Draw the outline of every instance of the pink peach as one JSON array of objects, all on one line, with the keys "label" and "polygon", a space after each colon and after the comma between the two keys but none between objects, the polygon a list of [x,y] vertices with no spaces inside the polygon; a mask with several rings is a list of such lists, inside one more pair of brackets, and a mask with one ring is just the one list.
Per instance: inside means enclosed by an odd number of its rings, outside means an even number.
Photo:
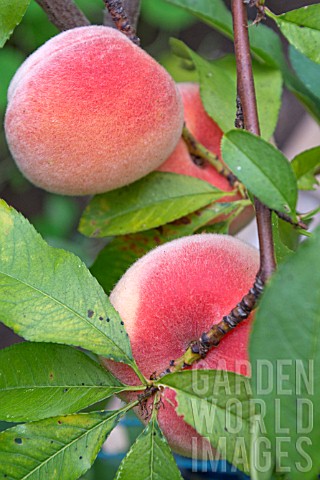
[{"label": "pink peach", "polygon": [[[222,161],[220,145],[222,139],[223,133],[219,126],[210,118],[204,109],[200,95],[199,85],[195,83],[178,83],[177,85],[182,97],[184,109],[184,115],[186,126],[199,143],[205,147]],[[205,161],[199,164],[190,154],[184,140],[181,139],[173,152],[169,157],[158,169],[159,171],[170,172],[191,176],[201,179],[224,191],[231,191],[233,188],[225,177],[220,174],[209,162]],[[232,222],[230,232],[235,233],[246,225],[253,217],[253,209],[250,207],[246,209]],[[230,202],[241,199],[240,195],[235,196],[225,196],[219,202]],[[214,222],[221,221],[226,217],[220,217]]]},{"label": "pink peach", "polygon": [[49,40],[27,59],[14,76],[9,89],[5,128],[8,144],[18,166],[25,176],[36,185],[51,192],[70,195],[82,195],[100,193],[126,185],[144,176],[159,166],[173,151],[181,135],[183,120],[183,110],[180,95],[171,77],[155,60],[116,29],[102,26],[88,26],[66,31]]},{"label": "pink peach", "polygon": [[[203,234],[178,239],[156,248],[140,259],[129,269],[115,287],[110,297],[111,302],[121,315],[130,338],[134,358],[147,379],[155,372],[161,373],[169,366],[170,360],[179,358],[184,352],[190,341],[197,339],[205,331],[218,322],[231,311],[252,286],[259,266],[259,256],[256,249],[230,236],[210,234]],[[248,360],[248,342],[252,319],[252,315],[224,338],[218,347],[210,351],[206,358],[193,365],[193,369],[222,369],[244,374],[239,361],[245,364]],[[202,457],[206,441],[174,411],[175,393],[166,388],[163,394],[164,408],[159,409],[159,423],[171,446],[177,453],[188,456],[192,456],[192,437],[199,439],[196,455]],[[102,359],[103,364],[113,372],[119,379],[128,384],[137,385],[139,381],[131,369],[125,365]],[[134,398],[131,394],[124,397],[128,400]],[[141,416],[141,412],[137,409],[137,414]]]}]

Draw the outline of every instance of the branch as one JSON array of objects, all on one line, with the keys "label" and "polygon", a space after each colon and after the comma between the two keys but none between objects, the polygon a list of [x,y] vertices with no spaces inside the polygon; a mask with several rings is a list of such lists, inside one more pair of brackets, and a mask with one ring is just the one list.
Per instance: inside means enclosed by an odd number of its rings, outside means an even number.
[{"label": "branch", "polygon": [[[204,332],[198,340],[191,342],[183,355],[176,360],[172,360],[169,366],[157,377],[160,378],[169,373],[179,371],[205,357],[210,349],[219,345],[224,336],[248,317],[255,307],[264,289],[265,283],[273,272],[275,268],[275,261],[272,234],[271,211],[255,197],[255,204],[257,219],[260,248],[260,268],[252,288],[232,310],[217,324],[213,325],[208,332]],[[236,126],[246,129],[252,133],[259,136],[260,132],[251,61],[246,8],[242,0],[232,0],[232,11],[234,28],[235,50],[237,65],[237,78],[238,82]]]},{"label": "branch", "polygon": [[63,31],[82,26],[86,26],[91,25],[89,21],[83,13],[76,5],[72,0],[36,0],[40,7],[44,10],[47,15],[50,22],[54,24],[60,31]]},{"label": "branch", "polygon": [[137,45],[140,45],[140,39],[136,35],[135,28],[131,24],[127,15],[126,9],[124,8],[122,0],[104,0],[107,9],[117,29],[127,36],[131,41]]},{"label": "branch", "polygon": [[[244,5],[243,0],[232,0],[232,10],[235,46],[235,51],[237,67],[238,94],[243,116],[244,125],[245,129],[256,135],[260,136],[260,130],[258,117],[254,83],[252,70],[252,66],[248,33],[248,26],[246,6]],[[271,211],[256,198],[254,201],[255,205],[260,249],[260,268],[258,276],[264,284],[274,271],[276,266],[272,234]]]},{"label": "branch", "polygon": [[[133,28],[136,29],[138,22],[140,12],[141,0],[123,0],[123,4],[125,9],[127,13],[128,18]],[[112,19],[109,13],[107,7],[104,12],[104,25],[109,26],[114,26],[113,20]]]}]

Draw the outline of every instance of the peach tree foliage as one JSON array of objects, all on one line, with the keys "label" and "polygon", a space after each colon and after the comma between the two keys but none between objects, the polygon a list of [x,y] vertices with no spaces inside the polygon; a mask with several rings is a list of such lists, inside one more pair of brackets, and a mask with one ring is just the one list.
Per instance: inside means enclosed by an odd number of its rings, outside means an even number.
[{"label": "peach tree foliage", "polygon": [[[107,436],[126,412],[138,404],[137,400],[117,411],[81,412],[86,408],[117,393],[133,390],[131,386],[124,385],[99,365],[95,357],[73,347],[81,347],[86,351],[128,364],[139,376],[142,385],[133,389],[146,392],[147,383],[134,360],[123,322],[106,295],[131,263],[158,243],[205,230],[228,233],[228,220],[205,228],[208,222],[223,213],[235,212],[243,200],[226,204],[215,203],[226,194],[198,179],[156,172],[126,187],[96,196],[91,200],[80,221],[80,231],[87,236],[115,236],[96,260],[90,271],[74,254],[48,246],[27,220],[4,202],[0,202],[0,320],[30,342],[10,347],[0,352],[0,420],[18,423],[0,434],[0,478],[48,478],[77,479],[90,468]],[[278,268],[262,297],[256,316],[250,343],[250,358],[254,371],[248,387],[236,392],[237,374],[225,373],[232,392],[221,390],[216,398],[211,393],[219,372],[211,371],[209,376],[212,387],[202,394],[200,386],[205,370],[193,382],[189,371],[173,373],[157,380],[154,385],[173,389],[177,395],[177,412],[184,415],[186,421],[217,446],[218,438],[226,434],[223,421],[230,397],[239,399],[243,407],[240,413],[247,455],[245,459],[234,456],[235,434],[229,433],[225,457],[253,478],[264,479],[278,478],[276,466],[279,461],[275,425],[276,384],[265,396],[259,391],[255,369],[258,360],[267,360],[276,367],[278,360],[293,360],[286,370],[286,391],[279,400],[292,441],[281,446],[287,455],[284,464],[291,469],[288,479],[301,479],[297,464],[301,459],[295,447],[297,441],[296,382],[294,363],[297,359],[307,368],[311,360],[315,369],[319,366],[320,280],[320,229],[316,230],[308,239],[296,248],[290,240],[295,234],[294,227],[273,216],[273,231]],[[263,140],[233,128],[235,114],[236,80],[235,60],[233,56],[208,62],[180,41],[172,40],[172,47],[175,53],[194,66],[198,74],[202,99],[207,113],[213,117],[225,134],[222,144],[224,161],[249,191],[271,209],[284,213],[296,221],[297,190],[313,189],[317,183],[315,173],[319,172],[320,146],[299,154],[290,165],[281,152],[267,143],[276,127],[283,82],[316,118],[320,120],[320,94],[316,79],[320,72],[320,4],[276,16],[266,8],[266,13],[276,24],[289,41],[290,66],[285,58],[278,35],[261,23],[249,31]],[[123,479],[159,476],[166,479],[162,464],[166,465],[167,479],[181,478],[170,449],[159,427],[155,408],[148,424],[121,464],[116,478]],[[229,38],[233,38],[231,15],[221,0],[166,0],[183,9]],[[0,0],[0,39],[2,46],[23,16],[29,2]],[[320,422],[315,409],[313,429],[305,434],[305,449],[313,464],[302,478],[315,480],[320,470],[318,447]],[[205,405],[217,418],[214,433],[205,431],[194,419],[192,404]],[[253,448],[262,434],[269,441],[271,458],[269,469],[263,473],[257,468],[260,452]],[[254,429],[255,412],[249,406],[259,397],[266,404],[265,433]],[[319,375],[315,375],[313,392],[301,389],[299,395],[313,402],[316,407],[320,397]],[[125,248],[131,242],[140,247],[133,252]],[[308,222],[316,212],[311,212],[303,218]],[[187,216],[188,222],[178,222]]]}]

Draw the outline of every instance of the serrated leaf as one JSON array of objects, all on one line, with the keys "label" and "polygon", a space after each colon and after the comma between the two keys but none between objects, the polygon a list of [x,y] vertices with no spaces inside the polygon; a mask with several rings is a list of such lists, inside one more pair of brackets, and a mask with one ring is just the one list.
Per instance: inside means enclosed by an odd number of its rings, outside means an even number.
[{"label": "serrated leaf", "polygon": [[143,231],[168,223],[191,213],[223,197],[227,193],[219,190],[208,183],[193,177],[164,172],[155,172],[126,187],[95,196],[88,205],[80,221],[79,231],[85,235],[92,237],[102,237],[116,235],[121,235]]},{"label": "serrated leaf", "polygon": [[[296,252],[285,261],[271,279],[261,300],[254,322],[249,351],[252,368],[252,382],[255,396],[265,404],[265,423],[268,437],[271,443],[273,456],[279,455],[278,462],[290,472],[290,480],[313,480],[320,471],[320,459],[318,449],[318,441],[320,437],[320,427],[319,414],[316,406],[320,400],[320,378],[319,374],[320,356],[320,228],[317,228],[313,237],[302,243]],[[287,437],[290,441],[283,441],[279,448],[279,438]],[[298,469],[300,464],[305,470]]]},{"label": "serrated leaf", "polygon": [[276,22],[282,33],[294,47],[315,62],[320,63],[320,5],[316,4],[313,5],[305,6],[299,9],[293,10],[277,16],[268,10],[266,10],[266,14]]},{"label": "serrated leaf", "polygon": [[183,416],[184,420],[194,428],[202,435],[210,440],[211,444],[218,450],[222,458],[226,459],[238,468],[249,473],[250,463],[251,435],[250,431],[254,413],[251,402],[249,379],[231,372],[211,370],[190,370],[167,375],[156,383],[160,385],[171,388],[176,392],[177,408],[177,413]]},{"label": "serrated leaf", "polygon": [[55,480],[73,480],[77,479],[90,468],[107,436],[115,426],[119,419],[122,411],[90,413],[57,417],[26,424],[22,424],[6,430],[0,434],[0,477],[10,480],[21,480],[25,479],[32,480],[46,479]]},{"label": "serrated leaf", "polygon": [[[201,97],[205,108],[209,116],[211,116],[224,132],[234,128],[235,113],[236,83],[236,63],[234,55],[229,55],[216,61],[208,62],[190,49],[182,42],[171,38],[171,43],[174,53],[188,57],[193,63],[199,75],[200,89]],[[273,133],[277,123],[278,115],[281,103],[282,83],[282,77],[279,71],[269,67],[254,62],[253,67],[255,82],[259,117],[261,125],[261,130],[263,138],[269,140]]]},{"label": "serrated leaf", "polygon": [[297,186],[294,174],[288,161],[280,151],[259,137],[245,131],[236,130],[232,130],[223,137],[222,144],[222,154],[225,162],[239,179],[259,200],[270,208],[281,212],[291,214],[292,218],[295,218],[295,210],[297,198]]},{"label": "serrated leaf", "polygon": [[3,46],[12,33],[15,27],[19,24],[23,17],[25,13],[30,2],[30,0],[0,0],[0,48]]},{"label": "serrated leaf", "polygon": [[316,97],[320,100],[320,85],[318,80],[320,76],[320,65],[314,62],[301,53],[292,46],[290,44],[289,51],[289,58],[294,70],[299,78],[304,84],[307,89]]},{"label": "serrated leaf", "polygon": [[200,228],[217,218],[224,215],[229,215],[237,206],[231,203],[215,203],[210,206],[182,218],[170,224],[165,225],[159,228],[139,233],[117,237],[113,240],[101,251],[90,269],[92,273],[97,279],[107,293],[111,291],[114,286],[129,267],[139,258],[155,247],[173,239],[192,234]]},{"label": "serrated leaf", "polygon": [[61,345],[34,343],[25,342],[0,350],[0,420],[19,422],[38,420],[58,415],[74,413],[126,389],[117,379],[86,354],[73,348]]},{"label": "serrated leaf", "polygon": [[182,480],[182,477],[173,457],[171,450],[166,440],[161,431],[154,414],[147,426],[137,439],[122,462],[116,475],[115,480],[137,480],[135,479],[144,480],[158,479],[165,480]]},{"label": "serrated leaf", "polygon": [[112,306],[102,288],[92,276],[87,268],[78,257],[68,252],[48,246],[25,218],[7,205],[4,201],[0,202],[0,320],[6,325],[25,338],[31,341],[69,344],[82,347],[104,356],[133,365],[130,343],[119,315]]},{"label": "serrated leaf", "polygon": [[293,159],[291,163],[292,167],[297,179],[298,183],[298,188],[302,190],[314,190],[317,185],[319,185],[319,181],[316,179],[315,174],[316,170],[320,167],[320,146],[310,149],[305,151],[299,154]]}]

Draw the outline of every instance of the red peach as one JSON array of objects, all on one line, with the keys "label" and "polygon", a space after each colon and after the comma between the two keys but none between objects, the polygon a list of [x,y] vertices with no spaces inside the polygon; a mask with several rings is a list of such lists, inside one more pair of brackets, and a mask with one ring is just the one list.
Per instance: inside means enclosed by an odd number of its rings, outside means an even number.
[{"label": "red peach", "polygon": [[157,168],[173,151],[181,135],[183,120],[183,110],[180,95],[171,77],[155,60],[116,29],[102,26],[88,26],[66,31],[49,40],[27,59],[13,78],[9,89],[5,128],[8,144],[20,170],[34,184],[52,192],[70,195],[82,195],[100,193],[120,187],[135,181]]},{"label": "red peach", "polygon": [[[179,83],[177,85],[182,97],[184,109],[184,114],[186,126],[199,143],[200,143],[221,160],[221,153],[220,146],[223,133],[219,126],[209,117],[204,108],[201,99],[199,89],[199,85],[195,83]],[[201,179],[224,191],[231,191],[233,188],[225,177],[218,173],[216,169],[207,161],[200,164],[196,163],[190,154],[186,144],[182,138],[169,158],[158,169],[159,171],[170,172],[191,176]],[[253,209],[250,207],[244,210],[231,224],[231,233],[235,233],[252,220],[253,216]],[[219,200],[221,202],[231,202],[235,200],[241,199],[241,195],[235,196],[226,196]],[[220,217],[213,222],[222,221],[224,217]]]},{"label": "red peach", "polygon": [[[259,266],[259,256],[257,250],[241,241],[226,235],[204,234],[178,239],[156,248],[140,259],[127,271],[111,293],[110,300],[120,314],[130,338],[134,358],[147,379],[154,372],[161,373],[169,366],[170,360],[180,358],[191,341],[196,339],[230,312],[252,286]],[[252,319],[252,315],[224,338],[218,347],[208,353],[207,357],[193,365],[193,369],[222,369],[243,374],[243,366],[248,360],[248,343]],[[198,456],[202,457],[206,441],[174,411],[175,393],[171,390],[165,389],[163,395],[164,408],[159,409],[159,423],[172,448],[178,453],[187,456],[192,456],[192,437],[197,438],[199,447]],[[139,385],[139,380],[128,366],[102,358],[102,363],[122,381],[131,385]],[[123,397],[128,401],[135,397],[131,394]],[[137,414],[141,417],[141,411],[137,410]]]}]

